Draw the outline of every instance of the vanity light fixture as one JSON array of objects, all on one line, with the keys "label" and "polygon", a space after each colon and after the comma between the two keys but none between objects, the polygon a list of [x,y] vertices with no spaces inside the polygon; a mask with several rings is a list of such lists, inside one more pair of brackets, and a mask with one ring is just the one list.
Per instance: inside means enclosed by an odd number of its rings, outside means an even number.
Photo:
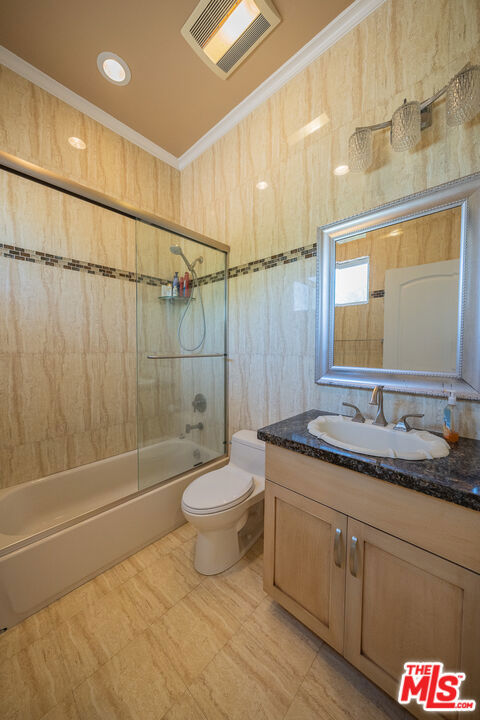
[{"label": "vanity light fixture", "polygon": [[394,112],[391,120],[365,127],[358,127],[349,139],[349,164],[351,171],[360,172],[367,170],[372,164],[373,160],[373,131],[390,128],[390,139],[393,150],[397,152],[411,149],[416,146],[420,139],[421,131],[432,125],[432,104],[446,93],[446,105],[447,125],[452,126],[464,123],[472,119],[480,110],[480,65],[473,65],[469,63],[450,80],[444,87],[429,98],[421,102],[415,101],[405,102]]},{"label": "vanity light fixture", "polygon": [[261,181],[256,184],[256,188],[260,190],[263,190],[267,188],[268,187],[268,183],[265,181]]},{"label": "vanity light fixture", "polygon": [[236,68],[279,23],[280,19],[271,0],[201,0],[181,29],[181,34],[200,58],[220,77],[227,78]]},{"label": "vanity light fixture", "polygon": [[348,149],[349,157],[349,167],[354,172],[360,172],[369,168],[373,160],[373,147],[372,128],[368,127],[357,128],[355,132],[349,139],[349,145]]},{"label": "vanity light fixture", "polygon": [[110,52],[101,52],[97,58],[97,66],[101,74],[110,82],[116,85],[125,85],[129,83],[131,78],[131,72],[126,62],[120,57],[114,53]]},{"label": "vanity light fixture", "polygon": [[82,150],[86,149],[86,143],[81,139],[77,137],[73,136],[72,136],[68,138],[68,140],[69,144],[76,149]]},{"label": "vanity light fixture", "polygon": [[348,165],[343,164],[336,167],[333,171],[333,172],[336,176],[340,176],[344,175],[348,173],[350,169]]}]

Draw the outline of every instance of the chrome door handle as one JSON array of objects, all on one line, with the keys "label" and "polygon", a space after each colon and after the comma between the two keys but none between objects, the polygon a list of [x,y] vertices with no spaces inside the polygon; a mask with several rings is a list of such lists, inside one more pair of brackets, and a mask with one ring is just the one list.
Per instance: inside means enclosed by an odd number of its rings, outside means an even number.
[{"label": "chrome door handle", "polygon": [[356,536],[351,536],[349,559],[350,573],[356,577],[358,572],[358,540]]},{"label": "chrome door handle", "polygon": [[334,538],[334,561],[337,568],[342,566],[342,531],[340,528],[336,528]]}]

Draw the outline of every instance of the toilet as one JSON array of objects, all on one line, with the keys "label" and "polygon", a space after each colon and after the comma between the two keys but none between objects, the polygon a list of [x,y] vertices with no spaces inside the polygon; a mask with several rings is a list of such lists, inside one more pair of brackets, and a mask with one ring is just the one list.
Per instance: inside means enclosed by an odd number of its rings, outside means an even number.
[{"label": "toilet", "polygon": [[225,467],[205,474],[195,479],[182,494],[182,510],[185,517],[198,531],[194,564],[197,571],[208,576],[222,572],[236,563],[256,541],[263,531],[263,505],[265,481],[265,443],[257,439],[256,432],[249,430],[239,430],[232,437],[230,462]]}]

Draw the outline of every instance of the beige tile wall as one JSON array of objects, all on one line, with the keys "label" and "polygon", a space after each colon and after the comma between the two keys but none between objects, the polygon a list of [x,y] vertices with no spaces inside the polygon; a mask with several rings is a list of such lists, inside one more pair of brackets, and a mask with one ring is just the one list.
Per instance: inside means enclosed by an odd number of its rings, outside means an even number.
[{"label": "beige tile wall", "polygon": [[[0,147],[7,152],[51,170],[83,184],[140,208],[177,221],[179,213],[179,172],[175,169],[129,142],[118,135],[0,64]],[[87,146],[82,152],[68,145],[68,137],[73,135],[83,139]]]},{"label": "beige tile wall", "polygon": [[[136,448],[136,368],[135,283],[0,258],[0,418],[0,488],[12,485]],[[179,221],[179,172],[0,65],[0,148],[141,208]],[[0,170],[0,242],[135,272],[135,221]],[[84,152],[73,149],[67,141],[72,134],[83,138],[88,146]],[[150,414],[158,414],[158,406],[149,407]]]},{"label": "beige tile wall", "polygon": [[[231,266],[315,242],[317,227],[421,190],[480,170],[480,118],[461,127],[446,129],[444,100],[434,105],[433,127],[423,133],[420,145],[407,153],[393,153],[385,131],[374,135],[374,167],[366,173],[334,177],[333,168],[347,162],[347,139],[356,126],[386,120],[405,97],[423,99],[442,87],[467,61],[480,62],[480,4],[474,0],[387,0],[380,8],[257,109],[181,173],[181,222],[231,245]],[[315,386],[314,381],[314,293],[315,261],[310,259],[230,280],[230,432],[242,427],[255,428],[312,407],[338,411],[344,399],[368,408],[366,392]],[[425,413],[425,425],[440,428],[443,400],[387,394],[385,411],[389,417],[407,409]],[[480,403],[461,402],[461,434],[480,438]],[[291,135],[324,112],[329,120],[315,133],[294,143]],[[254,187],[260,179],[270,186],[261,192]]]},{"label": "beige tile wall", "polygon": [[[16,484],[132,449],[136,443],[135,283],[0,257],[0,367],[0,487]],[[133,221],[6,172],[0,170],[0,242],[129,270],[135,269],[135,225]]]}]

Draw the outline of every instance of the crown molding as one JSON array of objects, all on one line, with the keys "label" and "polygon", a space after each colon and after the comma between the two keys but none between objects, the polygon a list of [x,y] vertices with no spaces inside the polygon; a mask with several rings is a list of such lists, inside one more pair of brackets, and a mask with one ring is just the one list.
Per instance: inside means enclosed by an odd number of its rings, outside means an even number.
[{"label": "crown molding", "polygon": [[177,169],[182,170],[238,124],[242,120],[316,59],[385,2],[385,0],[356,0],[310,41],[268,78],[184,153],[178,158],[150,140],[58,82],[4,47],[0,45],[0,63],[101,124],[147,152]]},{"label": "crown molding", "polygon": [[184,153],[178,159],[178,167],[181,171],[238,124],[242,120],[338,41],[342,37],[359,24],[386,1],[384,0],[356,0],[268,78]]},{"label": "crown molding", "polygon": [[114,132],[145,151],[178,170],[178,159],[172,154],[84,98],[77,94],[48,75],[0,45],[0,63],[31,82]]}]

